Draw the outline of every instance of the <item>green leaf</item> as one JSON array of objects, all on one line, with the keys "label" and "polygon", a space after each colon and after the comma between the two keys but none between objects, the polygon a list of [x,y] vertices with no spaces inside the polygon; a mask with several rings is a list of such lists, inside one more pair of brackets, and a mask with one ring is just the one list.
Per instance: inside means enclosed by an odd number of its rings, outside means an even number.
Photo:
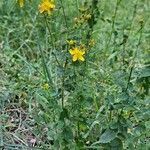
[{"label": "green leaf", "polygon": [[72,139],[73,139],[73,134],[71,128],[68,126],[66,126],[63,130],[63,132],[62,133],[65,140],[68,141]]},{"label": "green leaf", "polygon": [[117,133],[112,130],[108,129],[100,136],[100,141],[99,139],[100,143],[108,143],[115,139],[117,135]]},{"label": "green leaf", "polygon": [[44,96],[37,93],[36,94],[36,99],[38,103],[42,106],[44,110],[47,110],[49,105],[49,102],[48,101]]},{"label": "green leaf", "polygon": [[150,121],[146,121],[145,123],[145,127],[148,129],[150,129]]},{"label": "green leaf", "polygon": [[123,145],[121,140],[119,138],[115,138],[115,139],[111,141],[110,146],[111,146],[111,150],[122,150],[123,149]]},{"label": "green leaf", "polygon": [[145,66],[141,68],[138,68],[138,69],[136,73],[138,77],[139,78],[146,77],[150,77],[150,66]]},{"label": "green leaf", "polygon": [[64,120],[64,118],[68,118],[67,119],[69,118],[68,110],[64,108],[61,113],[60,116],[60,120]]}]

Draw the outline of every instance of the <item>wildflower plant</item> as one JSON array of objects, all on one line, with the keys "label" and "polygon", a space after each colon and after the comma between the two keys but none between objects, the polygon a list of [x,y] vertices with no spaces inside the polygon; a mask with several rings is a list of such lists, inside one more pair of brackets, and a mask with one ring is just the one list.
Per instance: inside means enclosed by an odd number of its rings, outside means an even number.
[{"label": "wildflower plant", "polygon": [[54,10],[55,6],[54,1],[52,0],[44,0],[40,3],[42,4],[39,4],[39,12],[42,13],[46,12],[50,15],[53,10]]},{"label": "wildflower plant", "polygon": [[25,0],[18,0],[19,6],[21,7],[25,6],[24,5]]},{"label": "wildflower plant", "polygon": [[86,52],[81,50],[77,47],[74,48],[69,50],[70,54],[72,55],[72,59],[74,62],[78,60],[84,61],[85,59],[83,55],[86,54],[84,53]]},{"label": "wildflower plant", "polygon": [[[21,0],[7,1],[0,2],[0,8],[2,22],[0,24],[0,48],[1,52],[0,57],[0,133],[0,148],[5,149],[49,149],[60,150],[67,149],[72,150],[79,149],[99,149],[103,150],[116,149],[121,150],[130,148],[131,149],[144,150],[149,149],[149,144],[148,140],[150,131],[149,124],[149,73],[148,42],[149,32],[148,11],[147,4],[143,1],[139,1],[135,0],[131,1],[120,0],[112,1],[100,1],[96,0],[82,1],[59,0],[55,1],[51,0]],[[17,3],[21,7],[15,7]]]}]

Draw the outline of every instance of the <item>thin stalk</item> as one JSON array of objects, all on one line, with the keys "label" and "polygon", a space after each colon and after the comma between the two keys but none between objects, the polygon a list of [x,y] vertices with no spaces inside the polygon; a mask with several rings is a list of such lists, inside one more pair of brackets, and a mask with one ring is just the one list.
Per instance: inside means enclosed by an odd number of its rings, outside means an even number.
[{"label": "thin stalk", "polygon": [[0,148],[3,148],[4,144],[4,142],[3,139],[4,141],[3,136],[3,126],[2,121],[3,123],[3,118],[1,116],[0,123],[1,121],[0,126]]},{"label": "thin stalk", "polygon": [[[79,137],[80,131],[80,125],[79,121],[80,117],[80,105],[79,98],[77,98],[76,97],[77,103],[75,103],[75,108],[76,106],[78,114],[77,118],[78,116],[76,123],[76,131],[77,129],[76,133],[77,137],[77,142]],[[77,75],[76,66],[74,66],[74,74],[75,78],[74,76],[74,82],[77,83],[78,83],[77,79]],[[77,88],[75,84],[75,90]]]},{"label": "thin stalk", "polygon": [[52,48],[53,46],[56,50],[56,46],[55,46],[52,34],[51,30],[49,26],[48,21],[46,15],[44,17],[47,29],[48,29],[51,39]]},{"label": "thin stalk", "polygon": [[53,83],[52,78],[47,65],[46,63],[44,54],[39,44],[38,43],[38,47],[40,51],[42,59],[43,66],[45,77],[47,73],[47,75],[49,83],[49,86],[52,87],[53,87]]},{"label": "thin stalk", "polygon": [[117,0],[117,1],[114,14],[112,18],[112,22],[111,31],[108,41],[106,45],[106,49],[107,49],[110,43],[112,36],[112,35],[114,31],[115,21],[118,9],[119,4],[121,1],[122,0]]},{"label": "thin stalk", "polygon": [[[77,137],[81,136],[80,135],[80,124],[78,119],[77,124]],[[78,141],[78,138],[77,139]]]},{"label": "thin stalk", "polygon": [[[65,72],[67,65],[67,63],[68,61],[66,57],[65,64],[63,67],[64,75],[63,73],[62,79],[62,83],[61,92],[61,96],[62,108],[64,108],[64,99],[65,93],[64,95],[65,90],[65,86],[64,88],[65,82],[65,74],[66,70]],[[62,9],[64,18],[66,29],[67,27],[67,34],[66,35],[68,40],[68,33],[69,29],[68,26],[67,19],[64,7],[63,2],[62,0],[59,0],[61,4]],[[68,51],[68,46],[66,48]]]},{"label": "thin stalk", "polygon": [[[45,19],[46,26],[49,32],[51,38],[51,43],[53,48],[56,50],[56,46],[54,41],[52,33],[47,20],[47,17],[46,16],[44,17]],[[55,53],[53,51],[52,53],[54,56],[57,63],[59,67],[62,67],[61,64],[60,64],[58,59]],[[49,43],[50,43],[50,41],[48,39]]]},{"label": "thin stalk", "polygon": [[63,5],[63,1],[61,0],[60,1],[62,8],[64,17],[66,28],[68,29],[67,19],[64,7]]},{"label": "thin stalk", "polygon": [[79,2],[80,1],[76,0],[76,4],[78,17],[79,17]]},{"label": "thin stalk", "polygon": [[44,73],[46,80],[48,77],[48,82],[50,87],[53,87],[53,83],[51,75],[46,62],[43,50],[42,49],[39,42],[40,40],[38,35],[37,34],[38,42],[37,40],[38,48],[39,50],[42,58],[42,62]]},{"label": "thin stalk", "polygon": [[[138,0],[137,0],[134,6],[134,9],[131,21],[129,29],[128,37],[130,36],[131,30],[135,16],[136,16],[137,8],[137,4]],[[128,40],[128,38],[126,39]],[[126,40],[126,42],[127,42],[127,41]]]},{"label": "thin stalk", "polygon": [[[133,60],[134,61],[137,55],[138,51],[137,51],[139,48],[139,46],[141,42],[142,36],[144,25],[143,21],[141,24],[140,33],[137,46],[137,50],[136,50],[134,55]],[[126,89],[125,91],[129,90],[128,89],[131,78],[134,67],[134,63],[132,67],[131,67],[129,76],[127,84]]]},{"label": "thin stalk", "polygon": [[109,123],[112,119],[112,110],[110,110],[109,117]]},{"label": "thin stalk", "polygon": [[61,93],[62,97],[61,98],[62,104],[62,108],[64,108],[64,101],[65,93],[64,95],[65,90],[65,86],[64,88],[65,82],[65,74],[67,66],[68,60],[66,57],[65,63],[63,67],[63,71],[64,71],[62,78],[62,85],[61,89],[62,89]]},{"label": "thin stalk", "polygon": [[129,76],[127,84],[126,89],[125,91],[129,90],[128,89],[131,78],[134,66],[132,66],[130,70]]},{"label": "thin stalk", "polygon": [[99,108],[95,97],[94,95],[94,100],[96,112],[98,112]]},{"label": "thin stalk", "polygon": [[[62,94],[61,98],[62,106],[62,110],[64,107],[64,99],[65,93],[64,95],[65,88],[64,90],[65,77],[63,75],[62,80],[62,85],[61,90],[62,88],[61,92],[61,96]],[[64,71],[64,73],[65,73],[65,72]]]},{"label": "thin stalk", "polygon": [[124,37],[122,43],[119,45],[123,45],[122,53],[122,57],[123,65],[125,64],[125,57],[126,49],[126,45],[130,36],[133,23],[136,13],[137,9],[137,0],[134,7],[134,9],[131,21],[130,23],[128,35],[124,35],[124,32],[125,28],[123,31],[123,35]]}]

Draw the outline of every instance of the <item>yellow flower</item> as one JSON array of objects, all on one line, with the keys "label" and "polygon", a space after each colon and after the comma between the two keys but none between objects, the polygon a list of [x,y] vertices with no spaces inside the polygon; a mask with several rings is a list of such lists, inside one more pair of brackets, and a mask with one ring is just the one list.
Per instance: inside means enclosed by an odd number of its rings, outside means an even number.
[{"label": "yellow flower", "polygon": [[70,45],[75,45],[76,44],[76,40],[67,40],[67,43]]},{"label": "yellow flower", "polygon": [[69,50],[70,54],[72,55],[72,59],[74,62],[78,60],[84,61],[85,60],[83,56],[85,53],[85,51],[82,51],[76,47],[74,48]]},{"label": "yellow flower", "polygon": [[48,90],[49,89],[49,85],[50,84],[46,83],[41,87],[45,90]]},{"label": "yellow flower", "polygon": [[89,42],[89,46],[93,47],[95,44],[95,40],[93,39],[92,38]]},{"label": "yellow flower", "polygon": [[22,7],[24,6],[24,0],[18,0],[19,6]]},{"label": "yellow flower", "polygon": [[47,12],[49,14],[54,10],[55,6],[54,2],[52,1],[54,0],[43,0],[43,1],[39,6],[39,12],[42,13]]},{"label": "yellow flower", "polygon": [[91,19],[91,15],[89,14],[88,14],[84,16],[85,20],[87,20]]}]

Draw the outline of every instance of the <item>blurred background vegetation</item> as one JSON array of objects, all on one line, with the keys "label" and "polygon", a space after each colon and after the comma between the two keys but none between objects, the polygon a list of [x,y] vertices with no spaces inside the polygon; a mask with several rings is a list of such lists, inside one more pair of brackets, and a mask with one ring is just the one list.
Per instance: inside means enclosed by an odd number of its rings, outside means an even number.
[{"label": "blurred background vegetation", "polygon": [[[150,10],[150,0],[134,0],[130,1],[124,0],[55,0],[56,7],[52,15],[44,15],[39,13],[38,6],[41,0],[26,0],[24,5],[21,9],[16,0],[0,0],[0,102],[0,149],[9,150],[44,149],[42,150],[55,149],[80,149],[95,149],[114,150],[129,149],[146,150],[150,149],[150,119],[150,100],[149,92],[150,78],[150,22],[149,18]],[[85,46],[87,50],[84,62],[73,63],[68,52],[69,47],[66,41],[72,39]],[[48,69],[52,82],[50,82],[46,71],[44,61]],[[91,41],[94,41],[92,46],[88,46]],[[62,67],[67,62],[67,68]],[[64,104],[60,103],[63,98]]]}]

